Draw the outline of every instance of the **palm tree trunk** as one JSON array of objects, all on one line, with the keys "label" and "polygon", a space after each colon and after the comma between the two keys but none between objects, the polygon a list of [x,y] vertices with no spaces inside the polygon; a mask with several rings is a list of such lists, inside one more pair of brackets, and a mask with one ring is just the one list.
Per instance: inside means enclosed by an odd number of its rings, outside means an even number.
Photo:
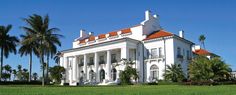
[{"label": "palm tree trunk", "polygon": [[1,60],[0,73],[0,82],[2,78],[2,73],[3,61],[3,48],[1,48]]},{"label": "palm tree trunk", "polygon": [[29,64],[29,77],[28,81],[31,82],[31,78],[32,68],[32,52],[30,53]]},{"label": "palm tree trunk", "polygon": [[44,86],[44,76],[45,78],[44,74],[45,76],[44,71],[44,61],[43,54],[40,54],[40,62],[42,66],[42,86]]},{"label": "palm tree trunk", "polygon": [[206,49],[205,46],[205,42],[203,40],[203,44],[202,42],[203,45],[203,48]]},{"label": "palm tree trunk", "polygon": [[47,58],[46,71],[46,82],[48,83],[49,80],[48,75],[49,63],[49,53],[47,54]]}]

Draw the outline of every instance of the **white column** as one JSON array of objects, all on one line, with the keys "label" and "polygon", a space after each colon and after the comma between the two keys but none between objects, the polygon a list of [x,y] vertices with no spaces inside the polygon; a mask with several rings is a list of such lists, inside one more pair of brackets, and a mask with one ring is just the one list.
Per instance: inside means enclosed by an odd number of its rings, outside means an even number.
[{"label": "white column", "polygon": [[80,82],[80,72],[81,74],[79,65],[80,64],[79,62],[80,60],[80,58],[77,58],[77,65],[76,63],[77,69],[77,82]]},{"label": "white column", "polygon": [[65,81],[63,82],[68,83],[69,76],[68,65],[69,64],[68,61],[68,57],[64,57],[64,63],[63,63],[65,70]]},{"label": "white column", "polygon": [[96,82],[100,81],[97,79],[99,79],[98,74],[98,53],[96,51],[94,57],[95,70],[95,78]]},{"label": "white column", "polygon": [[111,53],[110,52],[112,51],[108,50],[107,53],[107,58],[106,71],[106,75],[105,79],[109,81],[110,81],[111,77]]},{"label": "white column", "polygon": [[72,78],[70,86],[71,85],[76,86],[77,84],[77,67],[78,69],[77,64],[78,64],[77,61],[78,63],[77,58],[78,57],[74,56],[72,64]]},{"label": "white column", "polygon": [[67,71],[65,63],[66,65],[67,63],[67,59],[68,58],[64,57],[59,58],[64,60],[60,62],[62,63],[59,65],[65,68],[65,72],[63,76],[64,77],[61,81],[61,85],[64,85],[65,81],[66,83],[67,75]]},{"label": "white column", "polygon": [[87,79],[87,56],[88,55],[84,54],[84,71],[83,69],[84,73],[84,79],[88,80]]},{"label": "white column", "polygon": [[129,60],[129,48],[128,47],[125,47],[121,48],[121,59],[124,59],[122,58]]},{"label": "white column", "polygon": [[64,57],[60,57],[60,64],[59,64],[62,68],[63,66],[63,61],[64,63],[63,58]]}]

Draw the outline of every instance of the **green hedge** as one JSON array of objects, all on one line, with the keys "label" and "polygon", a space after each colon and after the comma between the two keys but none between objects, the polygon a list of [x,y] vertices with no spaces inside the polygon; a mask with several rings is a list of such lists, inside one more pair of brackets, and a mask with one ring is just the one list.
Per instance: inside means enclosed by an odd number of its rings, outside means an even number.
[{"label": "green hedge", "polygon": [[40,81],[30,81],[32,82],[24,81],[2,81],[1,80],[0,85],[40,85],[43,83]]}]

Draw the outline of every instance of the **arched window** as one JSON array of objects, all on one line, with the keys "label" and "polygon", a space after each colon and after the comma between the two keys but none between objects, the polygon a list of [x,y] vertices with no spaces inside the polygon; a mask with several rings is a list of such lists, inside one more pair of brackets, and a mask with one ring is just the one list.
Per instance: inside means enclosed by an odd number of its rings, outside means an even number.
[{"label": "arched window", "polygon": [[156,65],[152,65],[150,68],[150,80],[153,81],[158,80],[159,74],[159,70],[157,66]]},{"label": "arched window", "polygon": [[96,78],[95,77],[94,75],[95,75],[93,70],[90,70],[89,73],[89,80],[92,81]]},{"label": "arched window", "polygon": [[105,78],[105,73],[104,69],[101,69],[100,72],[100,82],[102,82]]},{"label": "arched window", "polygon": [[111,71],[112,80],[115,81],[116,79],[117,71],[114,67]]}]

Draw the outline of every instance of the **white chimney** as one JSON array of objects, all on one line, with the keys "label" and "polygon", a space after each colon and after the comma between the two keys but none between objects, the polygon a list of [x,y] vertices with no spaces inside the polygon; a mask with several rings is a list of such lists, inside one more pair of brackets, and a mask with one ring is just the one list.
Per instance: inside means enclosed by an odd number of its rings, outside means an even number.
[{"label": "white chimney", "polygon": [[80,37],[82,37],[86,36],[86,31],[82,29],[80,31]]},{"label": "white chimney", "polygon": [[152,17],[151,12],[152,11],[148,10],[146,11],[145,12],[145,20],[148,20]]},{"label": "white chimney", "polygon": [[184,38],[184,31],[182,30],[180,31],[179,32],[179,36],[182,38]]},{"label": "white chimney", "polygon": [[199,45],[193,45],[192,47],[192,51],[195,51],[201,49],[201,46]]}]

